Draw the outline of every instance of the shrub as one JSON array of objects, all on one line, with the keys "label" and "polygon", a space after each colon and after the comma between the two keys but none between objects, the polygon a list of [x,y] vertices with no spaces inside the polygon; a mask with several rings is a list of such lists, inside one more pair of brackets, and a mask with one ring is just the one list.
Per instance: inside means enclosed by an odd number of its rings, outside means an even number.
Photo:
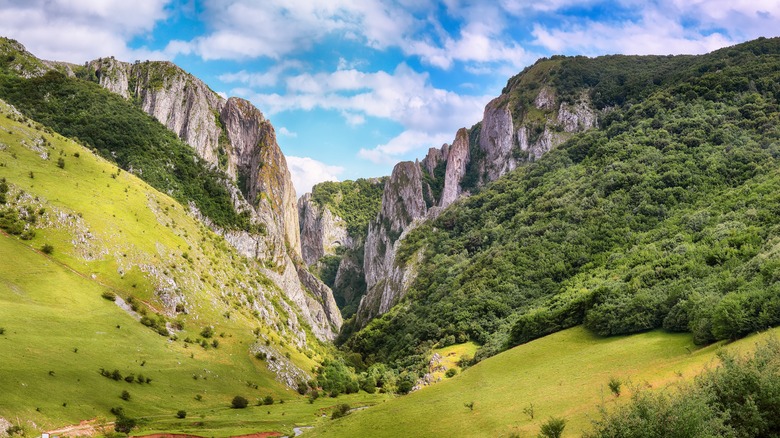
[{"label": "shrub", "polygon": [[65,162],[63,158],[61,157],[59,157],[57,162],[57,166],[62,169],[64,169],[65,165]]},{"label": "shrub", "polygon": [[608,383],[608,386],[611,392],[617,397],[619,397],[621,392],[621,388],[622,384],[620,380],[614,377],[611,377]]},{"label": "shrub", "polygon": [[214,335],[214,331],[213,327],[208,326],[203,329],[200,334],[203,338],[210,338]]},{"label": "shrub", "polygon": [[265,405],[272,405],[274,402],[273,396],[269,395],[265,397],[264,396],[263,403]]},{"label": "shrub", "polygon": [[115,301],[116,299],[116,294],[113,292],[109,291],[105,291],[100,295],[105,299],[106,299],[110,301]]},{"label": "shrub", "polygon": [[0,328],[0,335],[3,335],[5,332],[5,328],[1,327]]},{"label": "shrub", "polygon": [[310,392],[308,399],[309,403],[311,404],[315,403],[313,402],[318,399],[320,395],[318,390],[314,389]]},{"label": "shrub", "polygon": [[131,395],[130,394],[127,390],[123,390],[120,396],[121,399],[127,401],[128,401],[131,399]]},{"label": "shrub", "polygon": [[187,412],[183,410],[179,410],[176,414],[176,417],[180,419],[182,419],[186,418]]},{"label": "shrub", "polygon": [[541,427],[539,436],[545,438],[559,438],[562,436],[566,421],[562,418],[550,417]]},{"label": "shrub", "polygon": [[454,377],[457,373],[457,369],[455,368],[451,368],[446,371],[445,376],[448,378]]},{"label": "shrub", "polygon": [[343,403],[338,405],[337,405],[333,412],[332,413],[331,418],[334,419],[340,418],[345,416],[348,415],[350,408],[351,408],[349,404]]},{"label": "shrub", "polygon": [[237,395],[233,399],[231,403],[232,408],[237,409],[242,409],[247,407],[248,405],[248,400],[245,398],[241,396]]},{"label": "shrub", "polygon": [[136,420],[123,415],[117,417],[115,423],[115,431],[118,432],[128,434],[136,425]]},{"label": "shrub", "polygon": [[54,250],[54,247],[51,245],[47,243],[42,246],[41,249],[42,252],[48,255],[52,254]]}]

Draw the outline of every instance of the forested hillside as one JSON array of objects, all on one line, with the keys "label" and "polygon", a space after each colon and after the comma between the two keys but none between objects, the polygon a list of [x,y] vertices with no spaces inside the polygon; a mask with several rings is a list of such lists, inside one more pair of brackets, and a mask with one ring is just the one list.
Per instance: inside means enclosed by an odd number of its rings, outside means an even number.
[{"label": "forested hillside", "polygon": [[530,111],[531,90],[552,85],[561,100],[587,95],[601,113],[598,128],[576,135],[537,161],[520,168],[446,210],[437,219],[415,229],[403,240],[398,263],[406,264],[419,249],[424,255],[416,280],[402,303],[348,339],[345,347],[361,354],[365,362],[387,361],[399,366],[418,366],[431,346],[474,340],[483,345],[479,358],[579,323],[600,335],[626,334],[657,328],[693,332],[697,344],[736,338],[780,323],[780,294],[777,246],[780,241],[780,177],[777,160],[780,149],[780,39],[762,39],[697,57],[645,57],[557,58],[541,61],[508,82],[512,111]]}]

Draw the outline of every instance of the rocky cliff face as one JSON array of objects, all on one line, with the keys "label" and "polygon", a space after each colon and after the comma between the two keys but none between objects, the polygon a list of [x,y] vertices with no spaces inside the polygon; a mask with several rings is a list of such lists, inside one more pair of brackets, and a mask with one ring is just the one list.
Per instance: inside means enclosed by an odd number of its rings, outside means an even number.
[{"label": "rocky cliff face", "polygon": [[[470,171],[477,176],[476,185],[482,185],[497,179],[527,162],[537,159],[566,140],[573,134],[597,126],[597,112],[590,104],[588,97],[585,93],[573,104],[558,101],[554,89],[542,85],[532,102],[533,110],[513,108],[516,103],[511,89],[487,104],[477,135],[464,128],[458,131],[452,145],[446,144],[439,149],[431,148],[421,163],[398,163],[386,185],[380,214],[370,225],[366,240],[364,268],[368,292],[360,303],[355,323],[357,328],[364,326],[371,319],[386,312],[404,296],[415,276],[414,258],[407,266],[398,266],[396,255],[401,241],[406,233],[422,220],[433,217],[464,194],[463,182]],[[436,181],[435,168],[443,162],[447,162],[443,181]],[[443,183],[440,196],[437,200],[433,188]]]},{"label": "rocky cliff face", "polygon": [[396,165],[390,177],[385,184],[381,210],[376,219],[370,222],[365,247],[364,265],[365,279],[368,291],[359,304],[356,320],[357,326],[363,326],[372,318],[387,311],[403,296],[403,292],[407,290],[413,277],[409,271],[397,266],[395,262],[398,246],[404,232],[410,229],[413,223],[425,217],[428,211],[424,196],[423,169],[419,162],[403,162]]},{"label": "rocky cliff face", "polygon": [[301,252],[304,262],[308,265],[313,265],[322,257],[326,255],[335,255],[338,247],[352,248],[354,244],[352,237],[348,233],[346,221],[332,213],[327,206],[320,206],[312,200],[312,195],[308,193],[299,199],[297,204],[301,231]]},{"label": "rocky cliff face", "polygon": [[440,203],[440,207],[446,207],[456,200],[462,194],[462,189],[460,184],[466,172],[470,160],[469,141],[468,131],[464,128],[462,128],[457,132],[455,140],[449,150],[446,158],[446,168],[443,191]]},{"label": "rocky cliff face", "polygon": [[319,339],[332,339],[340,327],[342,320],[330,290],[316,278],[310,276],[300,259],[301,246],[295,192],[285,158],[277,143],[273,126],[250,102],[237,98],[223,99],[201,81],[169,62],[124,63],[109,57],[86,63],[101,85],[111,91],[138,102],[143,110],[157,119],[194,148],[201,157],[213,166],[224,171],[232,182],[229,186],[236,211],[248,211],[257,229],[253,231],[237,231],[215,230],[244,255],[263,260],[266,265],[275,266],[267,272],[294,303],[300,305],[301,313]]}]

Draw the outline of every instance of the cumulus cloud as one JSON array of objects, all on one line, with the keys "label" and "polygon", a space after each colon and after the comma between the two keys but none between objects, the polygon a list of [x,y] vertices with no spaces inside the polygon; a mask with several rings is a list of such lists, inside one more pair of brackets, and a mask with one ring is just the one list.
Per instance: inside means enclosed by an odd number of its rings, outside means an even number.
[{"label": "cumulus cloud", "polygon": [[152,30],[157,22],[166,18],[166,6],[171,0],[137,0],[130,2],[122,0],[103,0],[99,1],[83,0],[5,0],[0,11],[0,28],[5,36],[19,40],[33,53],[41,58],[79,63],[99,57],[113,55],[123,59],[166,59],[165,53],[144,49],[130,49],[127,42],[135,36]]},{"label": "cumulus cloud", "polygon": [[306,73],[286,78],[285,93],[256,93],[247,97],[270,114],[278,113],[283,111],[320,109],[338,111],[349,125],[363,124],[368,116],[395,121],[404,128],[404,132],[385,144],[376,146],[375,150],[363,149],[358,156],[377,162],[386,162],[414,151],[423,151],[432,146],[438,146],[447,140],[451,140],[458,128],[481,119],[483,107],[492,97],[484,95],[465,95],[435,87],[430,82],[428,74],[417,72],[402,62],[391,72],[364,72],[352,69],[312,74]]},{"label": "cumulus cloud", "polygon": [[338,181],[338,175],[344,171],[344,167],[329,165],[308,157],[287,156],[286,158],[296,192],[299,197],[308,192],[311,192],[311,188],[317,183],[325,181]]},{"label": "cumulus cloud", "polygon": [[281,136],[289,137],[293,138],[297,137],[297,133],[289,130],[286,127],[282,126],[277,129],[278,134]]}]

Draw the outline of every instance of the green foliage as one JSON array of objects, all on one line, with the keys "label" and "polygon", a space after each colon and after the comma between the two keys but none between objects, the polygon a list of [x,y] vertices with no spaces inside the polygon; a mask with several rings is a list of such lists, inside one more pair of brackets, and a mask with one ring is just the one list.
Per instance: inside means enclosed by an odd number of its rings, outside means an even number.
[{"label": "green foliage", "polygon": [[130,394],[127,390],[123,390],[120,396],[121,399],[125,401],[129,401],[131,399],[131,395]]},{"label": "green foliage", "polygon": [[742,358],[727,354],[721,354],[721,366],[702,375],[691,385],[685,386],[678,392],[670,394],[641,391],[633,395],[630,404],[609,412],[602,408],[602,417],[594,422],[594,430],[589,437],[668,437],[723,436],[745,437],[760,436],[776,436],[780,428],[780,404],[776,403],[780,391],[780,343],[774,338],[768,342],[760,345],[752,357]]},{"label": "green foliage", "polygon": [[247,407],[248,405],[248,401],[245,397],[237,395],[232,399],[231,406],[234,409],[242,409]]},{"label": "green foliage", "polygon": [[564,419],[555,417],[550,417],[541,427],[539,437],[546,438],[560,438],[562,435],[565,428],[566,421]]},{"label": "green foliage", "polygon": [[454,377],[457,373],[457,369],[455,368],[450,368],[445,372],[445,376],[448,378]]},{"label": "green foliage", "polygon": [[342,360],[325,360],[320,368],[318,368],[317,377],[318,386],[324,391],[334,397],[340,394],[347,394],[359,392],[359,383],[353,369],[349,368]]},{"label": "green foliage", "polygon": [[273,397],[270,395],[268,395],[263,398],[263,404],[266,405],[272,405],[274,401]]},{"label": "green foliage", "polygon": [[184,410],[179,410],[178,412],[177,410],[176,416],[177,418],[182,419],[186,418],[187,414],[188,413]]},{"label": "green foliage", "polygon": [[312,200],[321,206],[326,206],[336,215],[345,220],[350,235],[357,236],[363,236],[367,233],[369,221],[375,218],[381,206],[381,201],[384,185],[384,179],[361,179],[354,181],[349,180],[341,182],[325,182],[315,185],[312,189]]},{"label": "green foliage", "polygon": [[45,254],[47,254],[49,255],[53,253],[54,249],[54,247],[50,244],[46,243],[41,247],[41,251]]},{"label": "green foliage", "polygon": [[[598,129],[578,134],[534,163],[521,167],[443,212],[437,219],[410,232],[399,248],[400,264],[419,249],[425,255],[414,283],[401,304],[350,336],[344,346],[362,354],[367,364],[383,359],[397,367],[423,368],[427,350],[448,337],[484,344],[476,358],[483,358],[507,348],[580,323],[601,336],[641,332],[661,327],[692,332],[697,343],[736,338],[780,323],[779,309],[778,254],[773,248],[780,239],[780,200],[777,158],[780,154],[780,125],[769,121],[780,118],[780,74],[775,67],[780,60],[780,39],[755,42],[700,57],[658,58],[621,57],[556,59],[540,66],[582,69],[572,73],[585,79],[561,78],[574,95],[597,86],[604,105],[616,106],[603,116]],[[660,81],[626,80],[621,90],[610,75],[642,70],[641,77],[660,76]]]},{"label": "green foliage", "polygon": [[[56,71],[51,71],[42,76],[25,79],[13,73],[0,71],[0,97],[15,106],[27,116],[55,130],[65,136],[78,139],[105,158],[115,162],[123,169],[130,170],[158,190],[169,194],[183,204],[193,201],[200,211],[220,227],[248,229],[248,216],[237,213],[233,208],[223,175],[209,167],[194,151],[158,122],[121,97],[101,88],[98,84],[66,76]],[[57,163],[64,167],[65,161],[60,157]]]},{"label": "green foliage", "polygon": [[348,415],[351,408],[349,404],[343,403],[341,403],[336,406],[333,411],[331,417],[331,419],[337,419],[345,416]]},{"label": "green foliage", "polygon": [[614,377],[610,377],[610,379],[608,383],[608,386],[611,392],[617,397],[619,397],[621,393],[621,389],[622,383],[618,378]]}]

